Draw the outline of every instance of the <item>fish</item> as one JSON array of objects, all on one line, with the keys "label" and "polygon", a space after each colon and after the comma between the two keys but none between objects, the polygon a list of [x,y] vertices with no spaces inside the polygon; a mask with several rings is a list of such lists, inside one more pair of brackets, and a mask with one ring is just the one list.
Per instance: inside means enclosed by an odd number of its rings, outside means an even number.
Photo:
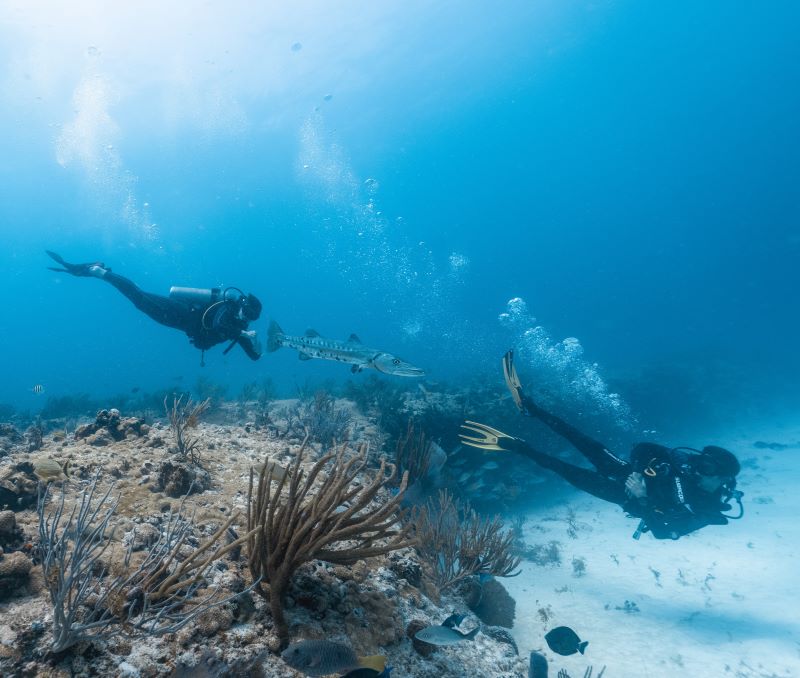
[{"label": "fish", "polygon": [[393,669],[391,666],[387,666],[383,671],[379,671],[376,669],[365,667],[355,669],[341,676],[340,678],[389,678],[390,674]]},{"label": "fish", "polygon": [[545,639],[551,650],[563,656],[568,656],[578,652],[584,654],[588,641],[581,641],[575,631],[568,627],[564,626],[560,626],[551,630],[545,635]]},{"label": "fish", "polygon": [[40,480],[46,482],[57,480],[63,480],[69,477],[69,459],[63,466],[51,458],[41,458],[33,460],[33,474]]},{"label": "fish", "polygon": [[286,664],[308,676],[325,676],[333,673],[346,674],[360,668],[369,668],[381,671],[385,669],[385,656],[358,657],[348,645],[338,642],[323,640],[305,640],[291,644],[282,652],[281,657]]},{"label": "fish", "polygon": [[481,467],[481,469],[486,470],[494,470],[499,468],[499,464],[498,463],[493,461],[491,461],[484,463]]},{"label": "fish", "polygon": [[440,625],[449,628],[453,628],[460,625],[466,616],[457,614],[452,614]]},{"label": "fish", "polygon": [[533,650],[530,655],[528,678],[548,678],[548,663],[546,658],[541,654]]},{"label": "fish", "polygon": [[132,389],[131,387],[131,393],[137,393],[140,391],[140,387],[136,386],[135,385]]},{"label": "fish", "polygon": [[466,640],[473,640],[479,631],[481,626],[476,626],[473,630],[467,633],[463,633],[453,628],[442,625],[434,625],[422,629],[414,635],[415,639],[437,646],[446,646],[453,645]]},{"label": "fish", "polygon": [[41,384],[35,384],[31,390],[34,394],[39,395],[43,394],[45,390],[44,386]]},{"label": "fish", "polygon": [[347,363],[351,365],[351,372],[356,373],[366,369],[374,369],[379,372],[396,376],[413,377],[421,377],[425,374],[423,370],[390,353],[365,346],[355,334],[351,334],[347,341],[324,338],[316,330],[310,329],[302,336],[286,335],[274,319],[268,328],[267,351],[272,353],[282,347],[292,348],[298,351],[298,355],[301,360],[321,359]]}]

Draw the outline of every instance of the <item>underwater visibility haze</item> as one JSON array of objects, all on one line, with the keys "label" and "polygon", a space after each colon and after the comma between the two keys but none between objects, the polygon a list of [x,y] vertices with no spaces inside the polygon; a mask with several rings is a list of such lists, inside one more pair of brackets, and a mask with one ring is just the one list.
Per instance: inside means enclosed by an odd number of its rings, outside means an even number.
[{"label": "underwater visibility haze", "polygon": [[[798,546],[790,482],[800,474],[800,320],[797,297],[800,286],[800,4],[765,3],[512,0],[503,3],[394,1],[116,3],[8,0],[0,5],[0,289],[5,290],[0,417],[22,431],[38,420],[42,434],[95,421],[95,410],[115,408],[150,425],[164,418],[163,395],[212,396],[217,425],[234,428],[257,421],[247,404],[262,388],[273,401],[308,401],[335,419],[337,403],[355,401],[351,435],[392,458],[413,414],[437,448],[405,498],[421,507],[445,487],[486,515],[499,509],[514,532],[522,574],[502,580],[517,603],[517,625],[510,627],[526,668],[510,659],[496,675],[528,675],[528,654],[574,678],[607,665],[606,676],[800,676],[800,627],[779,605]],[[472,435],[501,431],[547,454],[587,466],[562,439],[520,416],[503,379],[502,356],[511,348],[524,392],[542,406],[625,458],[635,443],[731,449],[748,514],[724,528],[713,523],[681,539],[629,538],[637,526],[612,504],[646,521],[625,502],[637,491],[621,477],[610,504],[575,489],[509,448],[459,446],[460,422],[473,421]],[[226,318],[203,307],[184,322],[224,328],[202,355],[176,319],[158,323],[133,304],[115,275],[147,292],[168,297],[171,287],[230,289],[236,303],[252,294],[262,308]],[[430,675],[480,675],[477,645],[472,619],[459,630],[435,618],[422,636],[449,639],[425,661],[441,661]],[[394,677],[429,674],[380,649],[411,646],[412,633],[358,650],[358,655],[388,654]],[[389,675],[355,662],[352,649],[327,648],[342,675]],[[544,633],[561,628],[591,645],[548,654]],[[333,423],[316,443],[329,444],[346,429]],[[101,265],[98,271],[70,275],[69,264]],[[661,633],[673,649],[651,650]],[[635,646],[636,627],[654,635]],[[219,404],[241,403],[222,417]],[[0,463],[20,462],[7,450]]]}]

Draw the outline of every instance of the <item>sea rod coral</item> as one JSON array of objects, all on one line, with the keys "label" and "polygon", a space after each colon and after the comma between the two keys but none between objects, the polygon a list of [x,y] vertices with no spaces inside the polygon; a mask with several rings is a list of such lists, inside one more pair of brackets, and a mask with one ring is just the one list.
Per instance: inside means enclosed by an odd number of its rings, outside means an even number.
[{"label": "sea rod coral", "polygon": [[408,535],[410,527],[401,523],[398,508],[408,480],[404,473],[399,493],[383,503],[375,501],[379,492],[394,480],[397,468],[382,461],[372,480],[364,484],[356,482],[367,464],[367,446],[362,444],[353,455],[347,455],[347,444],[325,454],[307,472],[301,467],[306,446],[305,440],[288,472],[279,481],[273,475],[272,466],[265,462],[256,482],[251,469],[248,509],[248,547],[249,565],[253,579],[262,581],[261,591],[269,600],[273,619],[281,645],[285,647],[289,640],[289,630],[283,607],[283,599],[292,576],[300,565],[314,558],[336,564],[352,564],[359,560],[413,545],[415,540]]}]

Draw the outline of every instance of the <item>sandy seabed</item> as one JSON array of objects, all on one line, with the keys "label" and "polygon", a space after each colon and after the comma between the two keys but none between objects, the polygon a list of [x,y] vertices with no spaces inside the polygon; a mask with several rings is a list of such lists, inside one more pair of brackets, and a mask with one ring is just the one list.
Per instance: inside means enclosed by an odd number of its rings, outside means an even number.
[{"label": "sandy seabed", "polygon": [[[524,561],[521,576],[502,581],[517,602],[517,618],[513,632],[522,653],[538,649],[550,660],[550,677],[564,668],[572,678],[581,678],[592,665],[594,677],[606,665],[605,678],[787,678],[800,676],[800,565],[800,496],[797,491],[800,469],[800,449],[790,446],[800,439],[800,426],[757,426],[713,439],[737,453],[743,463],[738,488],[744,491],[745,517],[726,526],[710,527],[677,541],[660,541],[645,533],[638,542],[631,537],[638,523],[615,506],[578,494],[563,503],[530,513],[525,523],[525,539],[529,544],[561,542],[561,564],[541,566]],[[548,650],[542,635],[549,629],[561,625],[571,626],[588,645],[585,655],[559,656]],[[760,440],[791,445],[780,451],[758,449],[753,443]]]}]

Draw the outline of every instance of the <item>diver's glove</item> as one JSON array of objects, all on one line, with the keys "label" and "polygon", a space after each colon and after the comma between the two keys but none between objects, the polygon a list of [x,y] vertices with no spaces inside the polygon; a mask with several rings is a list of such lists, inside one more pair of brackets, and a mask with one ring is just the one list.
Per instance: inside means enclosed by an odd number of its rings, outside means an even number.
[{"label": "diver's glove", "polygon": [[258,360],[263,353],[261,344],[254,330],[242,330],[237,340],[248,356],[253,360]]},{"label": "diver's glove", "polygon": [[628,496],[637,500],[642,501],[647,500],[647,489],[643,474],[636,472],[632,472],[627,478],[625,482],[625,491]]},{"label": "diver's glove", "polygon": [[488,451],[518,451],[526,443],[522,439],[511,436],[489,426],[468,420],[466,420],[460,427],[471,433],[477,433],[479,437],[472,436],[465,433],[460,433],[459,436],[462,442],[466,445]]}]

